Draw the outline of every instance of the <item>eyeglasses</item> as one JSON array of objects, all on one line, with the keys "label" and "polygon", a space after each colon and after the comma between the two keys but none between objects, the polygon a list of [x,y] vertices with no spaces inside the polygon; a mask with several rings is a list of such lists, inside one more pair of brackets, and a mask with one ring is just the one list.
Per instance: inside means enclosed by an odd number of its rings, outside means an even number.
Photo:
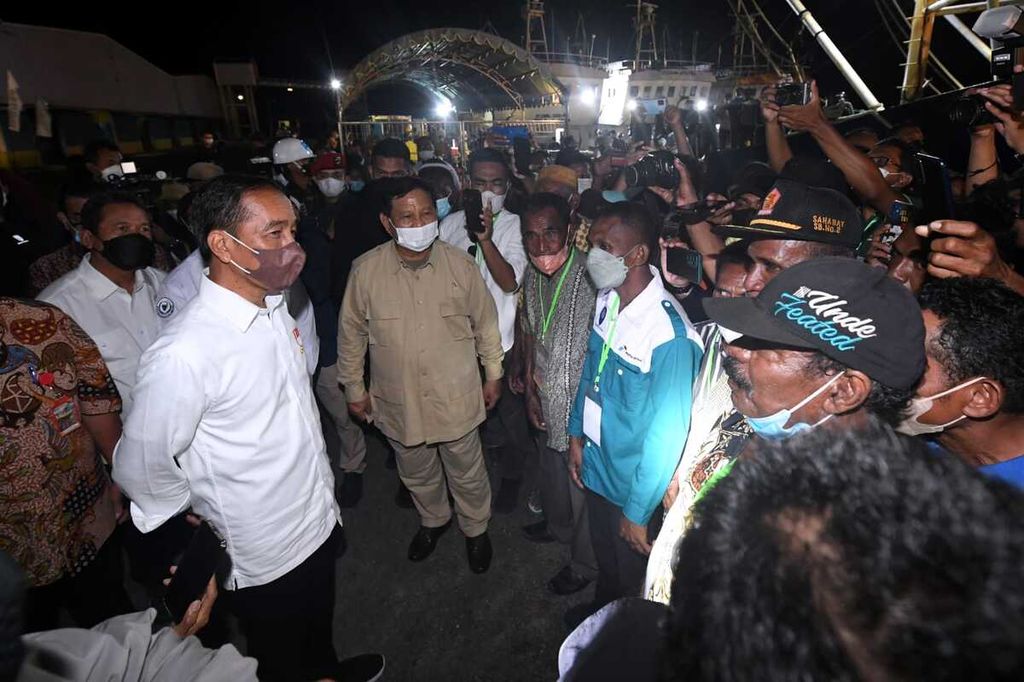
[{"label": "eyeglasses", "polygon": [[868,158],[870,158],[875,164],[879,168],[883,168],[888,166],[892,163],[899,168],[899,164],[895,164],[891,158],[886,156],[872,156]]}]

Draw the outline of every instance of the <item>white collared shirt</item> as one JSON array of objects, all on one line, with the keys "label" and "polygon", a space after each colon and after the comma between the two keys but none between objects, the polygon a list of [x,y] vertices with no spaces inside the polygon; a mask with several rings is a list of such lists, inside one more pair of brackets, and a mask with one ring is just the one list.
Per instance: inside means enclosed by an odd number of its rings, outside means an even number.
[{"label": "white collared shirt", "polygon": [[[499,328],[501,334],[503,351],[508,352],[514,343],[514,332],[518,293],[527,269],[528,260],[522,239],[519,216],[504,209],[495,218],[492,239],[493,244],[513,269],[518,290],[511,293],[504,292],[494,279],[484,259],[481,251],[477,250],[476,260],[487,288],[495,302],[497,308]],[[448,216],[440,225],[440,239],[466,253],[473,244],[466,229],[465,211],[459,211]]]},{"label": "white collared shirt", "polygon": [[[169,273],[157,292],[156,313],[160,320],[161,328],[182,311],[187,304],[198,295],[200,284],[209,269],[204,267],[200,251],[196,250]],[[305,289],[300,280],[296,280],[286,293],[286,300],[289,312],[296,321],[306,347],[307,367],[308,373],[312,376],[318,368],[319,350],[319,340],[316,330],[313,306]]]},{"label": "white collared shirt", "polygon": [[126,422],[114,456],[114,478],[132,500],[132,518],[138,528],[147,533],[189,507],[208,520],[225,538],[233,566],[227,588],[234,589],[265,584],[293,570],[326,540],[340,519],[318,414],[306,368],[306,354],[296,322],[288,313],[281,296],[268,296],[262,309],[204,277],[198,295],[164,330],[157,342],[143,356],[133,397],[136,407]]},{"label": "white collared shirt", "polygon": [[140,356],[159,336],[160,326],[154,307],[157,291],[166,274],[150,266],[135,272],[135,288],[131,294],[91,266],[91,254],[86,254],[79,265],[46,288],[37,298],[42,301],[53,304],[69,315],[95,342],[115,382],[123,402],[122,419],[130,413],[133,405],[130,394],[135,384]]}]

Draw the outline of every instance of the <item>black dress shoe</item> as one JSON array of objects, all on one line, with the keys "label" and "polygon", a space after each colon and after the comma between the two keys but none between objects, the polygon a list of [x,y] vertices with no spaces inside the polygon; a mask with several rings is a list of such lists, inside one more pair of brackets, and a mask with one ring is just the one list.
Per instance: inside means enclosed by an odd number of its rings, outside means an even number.
[{"label": "black dress shoe", "polygon": [[466,538],[467,557],[470,568],[473,573],[481,574],[487,571],[490,566],[493,554],[492,546],[488,535],[485,531],[483,534],[470,538]]},{"label": "black dress shoe", "polygon": [[414,537],[409,547],[408,554],[409,560],[416,562],[424,560],[433,552],[440,537],[451,526],[451,520],[442,526],[433,528],[421,526]]},{"label": "black dress shoe", "polygon": [[591,579],[585,577],[576,573],[570,565],[566,565],[548,582],[547,586],[549,591],[560,596],[564,596],[576,593],[583,589],[591,583]]},{"label": "black dress shoe", "polygon": [[415,508],[411,493],[405,485],[400,481],[398,490],[396,492],[395,499],[395,503],[398,507],[410,509]]},{"label": "black dress shoe", "polygon": [[548,531],[548,526],[546,521],[542,521],[522,527],[522,530],[525,537],[532,542],[543,544],[554,542],[557,539]]},{"label": "black dress shoe", "polygon": [[344,472],[338,496],[338,503],[341,508],[353,508],[357,506],[363,494],[363,474],[356,472]]}]

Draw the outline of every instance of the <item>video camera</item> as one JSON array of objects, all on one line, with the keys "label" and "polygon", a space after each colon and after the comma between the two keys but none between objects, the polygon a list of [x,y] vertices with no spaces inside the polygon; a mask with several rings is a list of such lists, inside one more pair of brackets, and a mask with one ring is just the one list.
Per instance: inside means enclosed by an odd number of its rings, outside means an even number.
[{"label": "video camera", "polygon": [[673,190],[678,187],[681,179],[674,165],[675,155],[670,152],[662,150],[658,150],[649,153],[630,166],[624,168],[623,173],[628,187],[658,187]]},{"label": "video camera", "polygon": [[104,181],[113,190],[130,194],[149,211],[153,211],[159,191],[159,186],[169,178],[166,172],[159,170],[151,174],[139,173],[136,164],[132,162],[122,162],[120,166],[121,174],[116,173],[105,176]]},{"label": "video camera", "polygon": [[[1024,74],[1014,74],[1014,66],[1024,64],[1024,9],[1015,4],[986,10],[980,14],[972,28],[973,32],[981,37],[996,41],[997,45],[992,50],[991,71],[994,83],[1012,83],[1014,110],[1024,110]],[[954,102],[949,114],[951,123],[974,127],[991,123],[995,120],[985,107],[986,99],[978,95],[965,95]]]}]

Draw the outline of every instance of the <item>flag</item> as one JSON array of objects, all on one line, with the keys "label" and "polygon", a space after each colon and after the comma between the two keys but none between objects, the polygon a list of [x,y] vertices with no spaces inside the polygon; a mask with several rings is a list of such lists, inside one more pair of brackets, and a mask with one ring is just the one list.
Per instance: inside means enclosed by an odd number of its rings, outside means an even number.
[{"label": "flag", "polygon": [[8,125],[10,130],[14,132],[20,132],[20,119],[22,108],[22,103],[19,93],[18,84],[10,70],[7,70],[7,91],[8,113]]},{"label": "flag", "polygon": [[36,136],[48,138],[52,137],[52,133],[51,116],[49,111],[48,104],[44,99],[38,98],[35,105],[36,123]]}]

